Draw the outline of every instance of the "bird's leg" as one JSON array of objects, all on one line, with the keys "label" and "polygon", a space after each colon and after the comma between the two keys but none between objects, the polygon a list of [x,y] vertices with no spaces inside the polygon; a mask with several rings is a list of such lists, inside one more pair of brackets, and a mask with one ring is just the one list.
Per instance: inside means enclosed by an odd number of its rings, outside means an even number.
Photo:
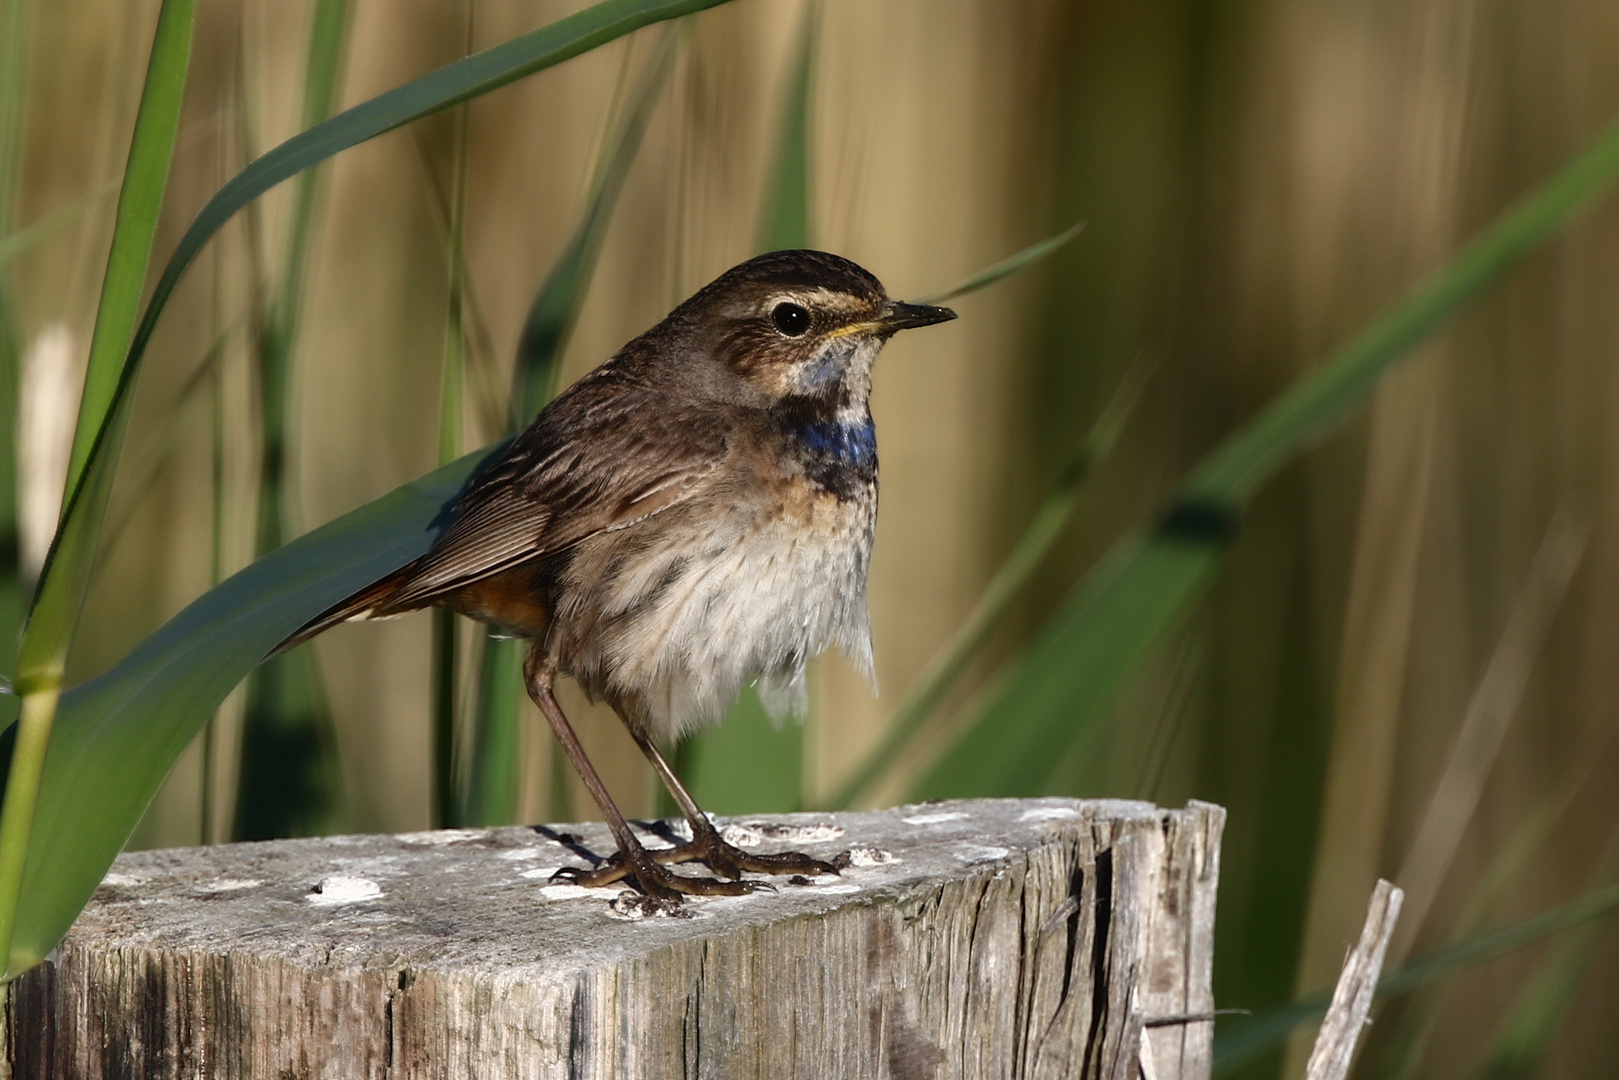
[{"label": "bird's leg", "polygon": [[589,760],[554,696],[555,665],[542,654],[542,646],[536,642],[525,661],[524,672],[528,692],[547,720],[573,767],[603,814],[618,846],[619,857],[594,871],[577,873],[572,877],[578,884],[601,887],[630,874],[650,898],[665,902],[679,902],[682,893],[708,895],[741,895],[755,890],[755,883],[684,877],[658,865],[635,837]]},{"label": "bird's leg", "polygon": [[833,865],[803,853],[754,854],[746,852],[725,841],[680,781],[662,754],[647,736],[631,725],[626,726],[679,806],[692,831],[692,841],[674,849],[654,853],[654,858],[661,864],[702,859],[716,874],[738,880],[744,870],[767,874],[802,874],[812,876],[839,873]]}]

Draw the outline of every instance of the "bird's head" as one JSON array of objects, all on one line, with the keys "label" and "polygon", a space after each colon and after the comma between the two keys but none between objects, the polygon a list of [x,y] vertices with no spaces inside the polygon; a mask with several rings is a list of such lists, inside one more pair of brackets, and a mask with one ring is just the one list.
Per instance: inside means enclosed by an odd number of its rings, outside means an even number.
[{"label": "bird's head", "polygon": [[750,392],[770,402],[789,399],[822,403],[829,413],[866,405],[873,361],[884,343],[897,331],[957,318],[950,308],[893,301],[872,274],[845,258],[816,250],[792,250],[764,254],[734,267],[682,304],[671,316],[691,342],[742,381]]}]

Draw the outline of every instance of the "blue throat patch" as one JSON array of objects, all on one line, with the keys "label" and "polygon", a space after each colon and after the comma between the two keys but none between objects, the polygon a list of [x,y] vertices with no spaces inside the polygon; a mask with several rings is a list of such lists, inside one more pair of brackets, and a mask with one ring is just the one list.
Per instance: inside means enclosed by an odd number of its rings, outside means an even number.
[{"label": "blue throat patch", "polygon": [[798,429],[798,438],[806,450],[814,457],[833,460],[842,465],[858,468],[869,468],[876,460],[876,440],[874,423],[869,415],[860,424],[839,424],[835,422],[819,422],[806,425]]}]

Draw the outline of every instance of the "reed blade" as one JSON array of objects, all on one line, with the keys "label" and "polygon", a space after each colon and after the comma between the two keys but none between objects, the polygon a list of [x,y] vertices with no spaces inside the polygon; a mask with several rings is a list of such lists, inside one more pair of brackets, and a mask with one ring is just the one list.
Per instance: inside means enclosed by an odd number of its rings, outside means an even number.
[{"label": "reed blade", "polygon": [[[341,795],[341,769],[337,758],[335,730],[315,652],[304,648],[269,661],[249,676],[244,705],[233,837],[242,841],[317,834],[330,831]],[[258,377],[261,433],[257,557],[286,543],[292,504],[286,476],[290,437],[288,413],[299,329],[302,319],[310,233],[314,218],[320,170],[312,167],[297,178],[294,208],[287,235],[280,277],[253,336]],[[332,111],[345,49],[350,14],[348,0],[318,0],[312,15],[306,59],[302,122],[305,130],[325,121]]]},{"label": "reed blade", "polygon": [[127,366],[124,360],[139,304],[172,159],[191,48],[194,0],[164,0],[159,13],[117,212],[69,466],[68,487],[73,492],[42,570],[17,655],[15,683],[23,697],[0,817],[0,957],[12,954],[27,863],[44,857],[31,837],[68,651],[84,603],[128,411],[117,390]]}]

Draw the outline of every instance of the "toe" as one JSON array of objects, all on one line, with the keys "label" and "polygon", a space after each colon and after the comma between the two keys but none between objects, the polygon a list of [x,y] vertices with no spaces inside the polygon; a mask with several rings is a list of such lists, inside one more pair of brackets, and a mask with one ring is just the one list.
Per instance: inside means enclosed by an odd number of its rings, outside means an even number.
[{"label": "toe", "polygon": [[825,875],[838,875],[838,868],[832,864],[799,852],[789,852],[773,854],[751,854],[737,851],[735,861],[742,868],[753,872],[779,875],[788,874],[806,875],[811,877]]},{"label": "toe", "polygon": [[759,890],[772,888],[767,884],[761,882],[678,875],[671,872],[669,885],[678,891],[697,896],[732,896],[747,895]]}]

